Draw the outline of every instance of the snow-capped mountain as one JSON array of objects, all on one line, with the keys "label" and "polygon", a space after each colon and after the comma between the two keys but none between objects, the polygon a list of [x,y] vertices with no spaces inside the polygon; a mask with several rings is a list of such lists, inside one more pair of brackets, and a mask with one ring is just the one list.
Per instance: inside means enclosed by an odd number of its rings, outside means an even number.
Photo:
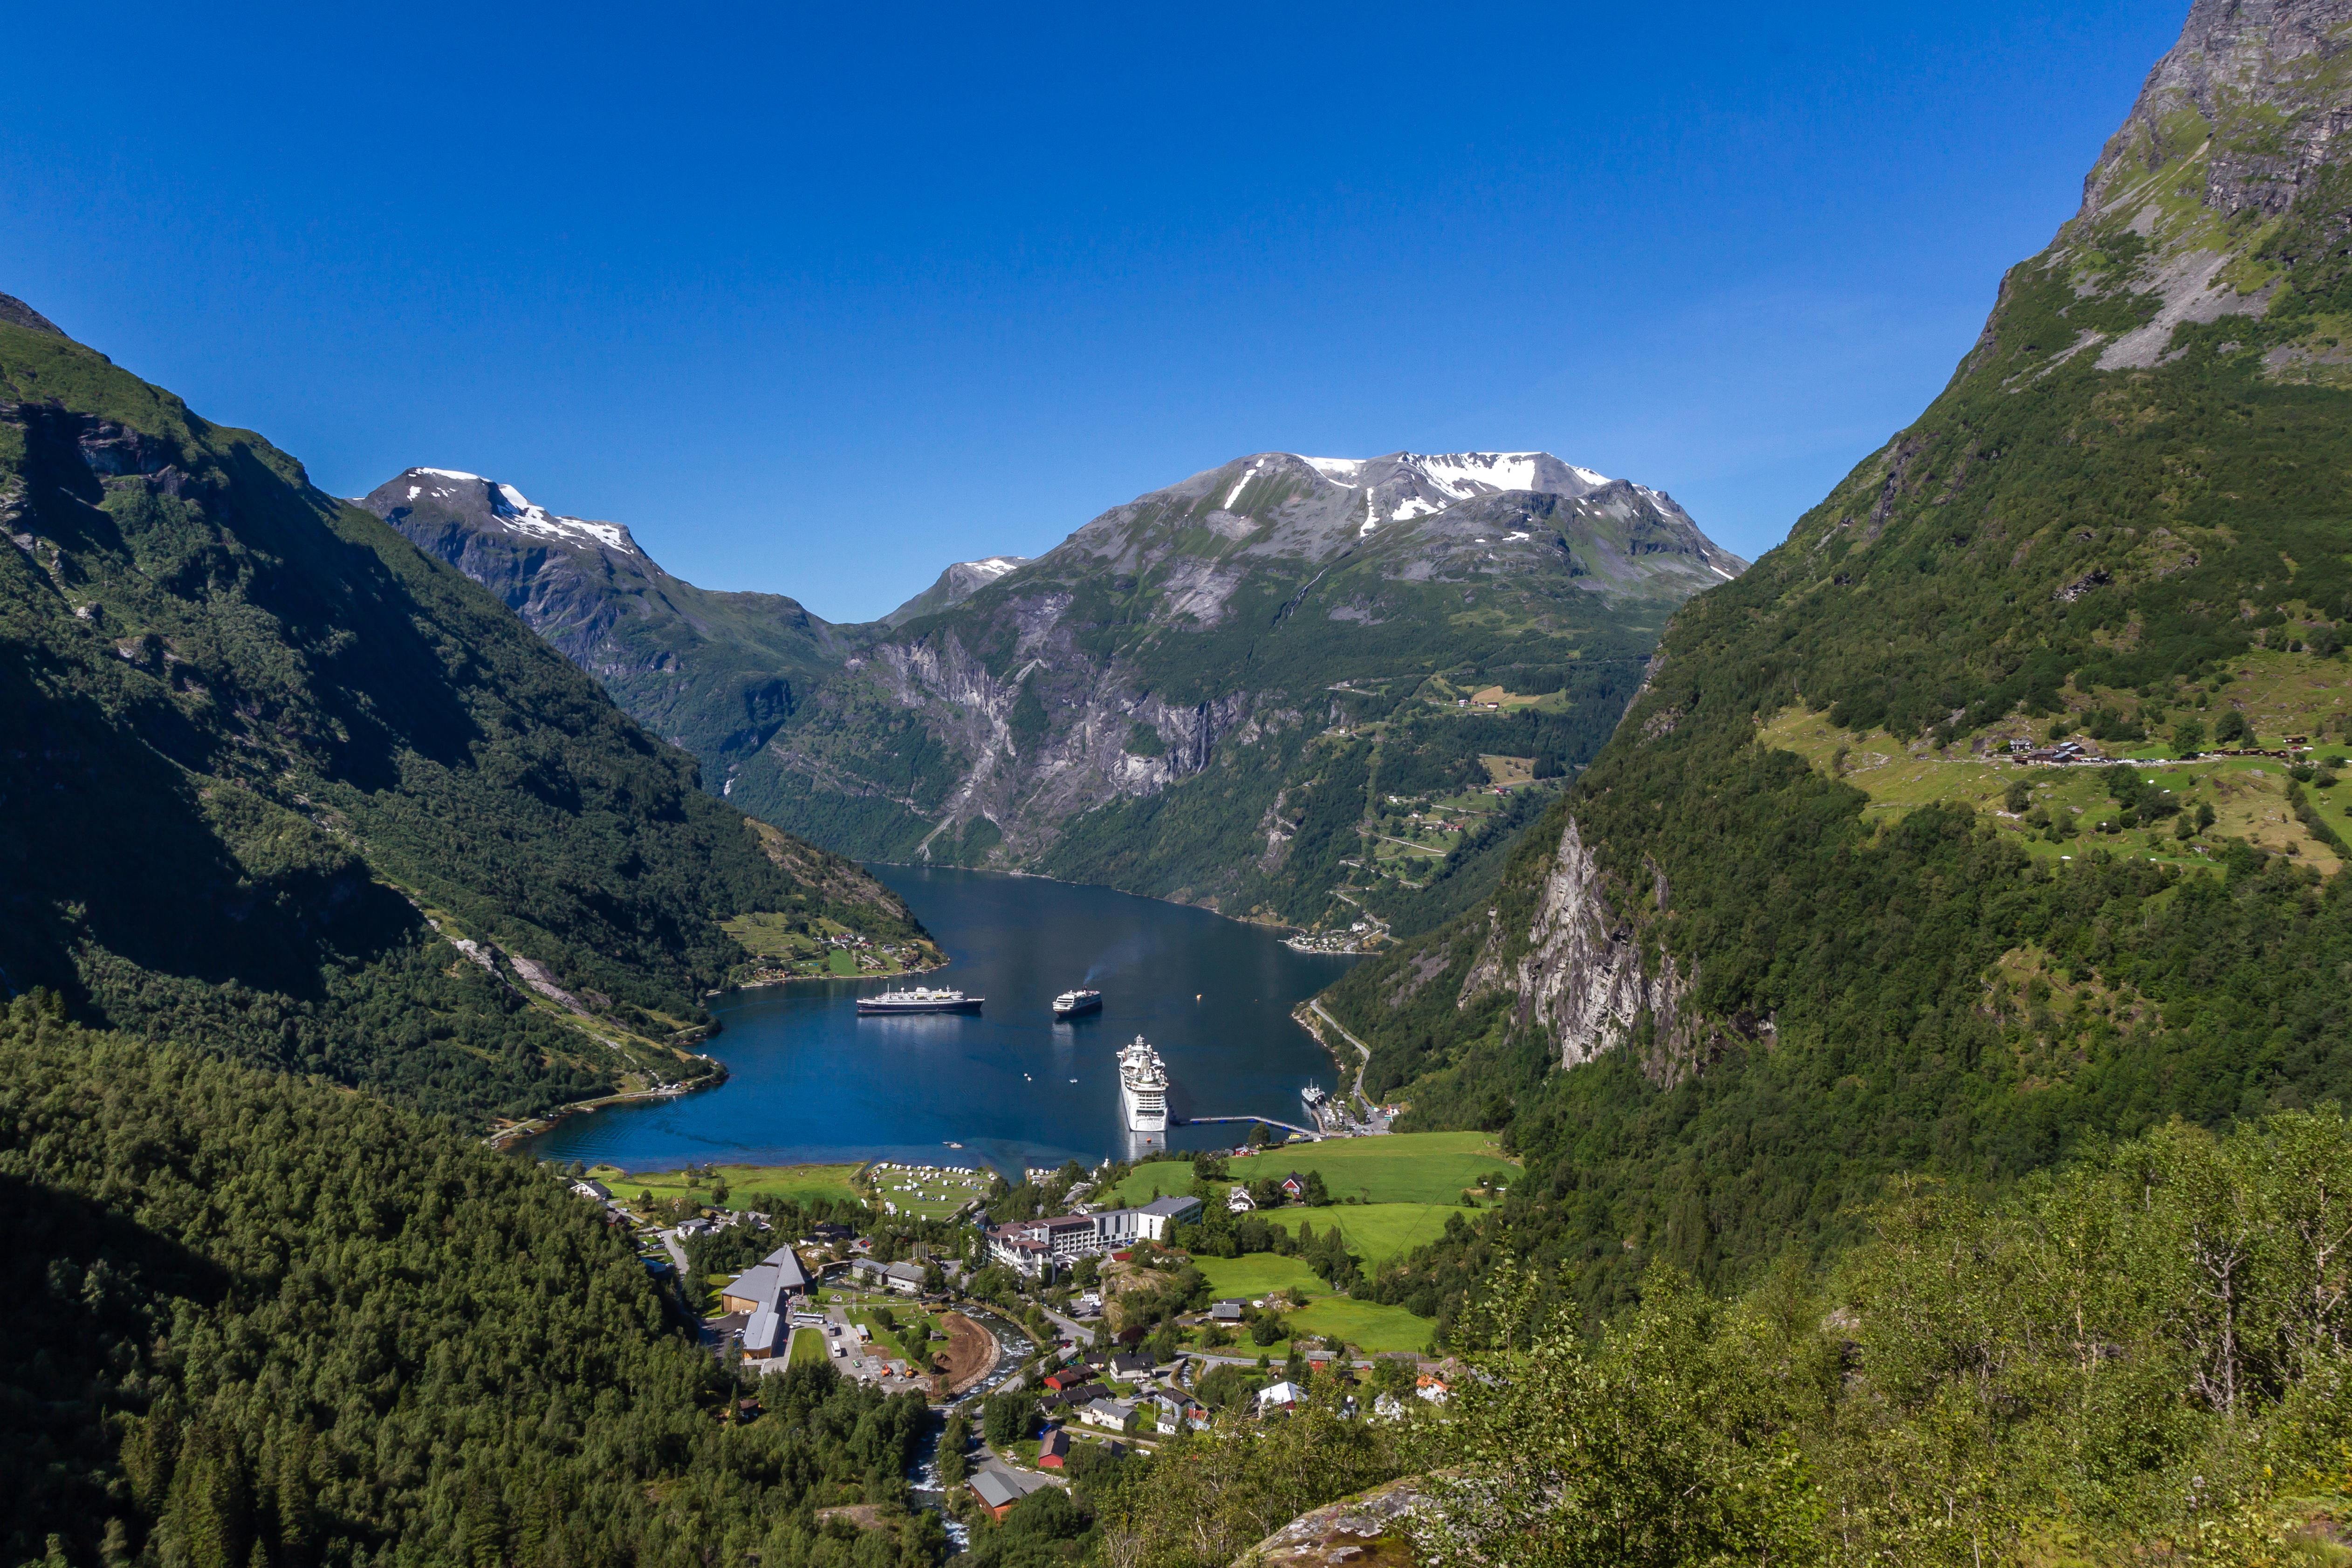
[{"label": "snow-capped mountain", "polygon": [[1606,476],[1541,452],[1424,455],[1402,452],[1370,459],[1301,457],[1331,483],[1367,493],[1367,518],[1362,531],[1370,532],[1384,520],[1399,520],[1436,512],[1454,502],[1510,491],[1528,491],[1577,497],[1609,484]]},{"label": "snow-capped mountain", "polygon": [[551,513],[531,502],[515,486],[466,472],[414,466],[366,497],[354,498],[356,504],[384,517],[394,508],[414,514],[420,507],[470,524],[477,531],[551,541],[579,549],[606,549],[644,559],[624,526]]},{"label": "snow-capped mountain", "polygon": [[[1146,539],[1167,528],[1176,555],[1221,559],[1215,579],[1237,582],[1242,561],[1269,556],[1328,560],[1371,549],[1402,577],[1424,578],[1462,544],[1573,550],[1585,591],[1621,594],[1663,592],[1676,599],[1740,574],[1748,563],[1713,542],[1667,492],[1570,464],[1545,452],[1425,455],[1402,452],[1369,458],[1314,457],[1274,451],[1241,458],[1104,513],[1040,560],[1050,563],[1066,549],[1115,559],[1162,548]],[[1497,507],[1517,496],[1545,515],[1511,527]],[[1215,535],[1217,544],[1182,543],[1175,535]]]},{"label": "snow-capped mountain", "polygon": [[784,595],[711,591],[673,577],[646,555],[623,524],[565,516],[535,505],[514,485],[459,471],[421,466],[408,469],[356,501],[429,553],[438,556],[491,591],[574,663],[601,679],[616,700],[650,728],[709,760],[762,743],[784,720],[802,689],[841,658],[845,642],[833,627]]},{"label": "snow-capped mountain", "polygon": [[[929,603],[848,657],[762,749],[730,766],[730,798],[755,813],[860,855],[1013,867],[1314,923],[1398,891],[1376,877],[1357,821],[1379,804],[1366,791],[1474,787],[1488,777],[1481,755],[1527,758],[1559,778],[1598,749],[1633,691],[1665,617],[1686,598],[1739,575],[1748,563],[1715,544],[1665,492],[1527,451],[1332,457],[1261,451],[1109,508],[1043,555],[982,583],[972,571],[951,604]],[[1510,718],[1464,716],[1469,692],[1516,693]],[[1384,726],[1381,741],[1345,739],[1357,719]]]},{"label": "snow-capped mountain", "polygon": [[[498,479],[437,468],[407,469],[360,503],[494,591],[651,727],[701,756],[707,782],[755,816],[859,856],[1019,867],[1314,923],[1398,890],[1367,880],[1354,823],[1370,808],[1370,758],[1318,741],[1331,725],[1378,719],[1382,789],[1472,788],[1486,777],[1481,755],[1527,758],[1558,778],[1597,750],[1631,695],[1666,616],[1685,599],[1745,571],[1664,491],[1532,450],[1342,457],[1255,453],[1109,508],[1034,560],[1000,553],[953,563],[923,592],[874,624],[833,627],[780,595],[711,592],[669,576],[619,524],[557,514]],[[1510,716],[1464,721],[1456,697],[1495,687],[1518,696]]]}]

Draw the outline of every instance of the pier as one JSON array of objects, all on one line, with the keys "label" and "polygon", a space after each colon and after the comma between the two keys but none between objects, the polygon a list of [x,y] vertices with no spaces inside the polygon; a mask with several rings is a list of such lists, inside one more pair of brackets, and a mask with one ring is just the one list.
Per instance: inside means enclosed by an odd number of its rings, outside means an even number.
[{"label": "pier", "polygon": [[1184,1125],[1221,1124],[1255,1123],[1279,1128],[1319,1141],[1327,1135],[1322,1131],[1299,1126],[1265,1116],[1253,1115],[1234,1115],[1231,1116],[1206,1116],[1192,1117],[1178,1124]]}]

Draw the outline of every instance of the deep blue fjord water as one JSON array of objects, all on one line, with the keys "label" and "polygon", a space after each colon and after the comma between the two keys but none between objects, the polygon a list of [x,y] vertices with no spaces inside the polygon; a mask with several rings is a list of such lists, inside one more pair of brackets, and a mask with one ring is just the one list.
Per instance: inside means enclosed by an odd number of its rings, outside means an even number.
[{"label": "deep blue fjord water", "polygon": [[[709,1048],[730,1070],[727,1083],[676,1100],[570,1116],[531,1145],[535,1156],[658,1170],[693,1162],[807,1163],[877,1158],[996,1167],[1018,1182],[1021,1167],[1138,1153],[1122,1124],[1114,1057],[1137,1032],[1151,1040],[1170,1066],[1173,1117],[1254,1113],[1305,1124],[1299,1092],[1311,1080],[1333,1086],[1333,1062],[1288,1016],[1293,1006],[1333,981],[1352,959],[1293,952],[1269,933],[1206,912],[1097,888],[952,869],[877,865],[870,869],[906,900],[950,957],[950,966],[919,980],[987,997],[982,1015],[857,1019],[852,998],[908,981],[834,980],[756,988],[711,1001],[723,1030]],[[1051,1019],[1052,998],[1081,983],[1105,992],[1103,1011],[1062,1025]],[[1171,1126],[1166,1141],[1177,1149],[1239,1145],[1248,1126]]]}]

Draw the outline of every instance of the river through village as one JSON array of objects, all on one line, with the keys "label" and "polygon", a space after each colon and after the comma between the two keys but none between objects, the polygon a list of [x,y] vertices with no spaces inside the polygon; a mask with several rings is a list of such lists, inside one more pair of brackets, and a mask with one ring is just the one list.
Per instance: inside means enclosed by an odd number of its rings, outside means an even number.
[{"label": "river through village", "polygon": [[[711,1000],[723,1029],[708,1049],[728,1066],[727,1082],[675,1100],[621,1105],[567,1118],[531,1143],[534,1155],[649,1170],[698,1163],[829,1163],[874,1159],[993,1167],[1017,1182],[1024,1166],[1132,1156],[1141,1145],[1124,1127],[1114,1055],[1139,1032],[1159,1048],[1171,1075],[1169,1145],[1180,1149],[1239,1145],[1247,1125],[1194,1123],[1198,1117],[1256,1115],[1303,1124],[1302,1090],[1312,1081],[1332,1088],[1339,1077],[1331,1060],[1289,1016],[1296,1005],[1338,977],[1352,959],[1291,950],[1275,933],[1200,910],[1093,887],[948,868],[877,865],[870,869],[904,898],[950,959],[919,982],[986,997],[981,1014],[858,1018],[855,998],[911,982],[841,979],[760,988]],[[1100,1013],[1057,1024],[1049,1009],[1055,994],[1081,984],[1104,992]]]}]

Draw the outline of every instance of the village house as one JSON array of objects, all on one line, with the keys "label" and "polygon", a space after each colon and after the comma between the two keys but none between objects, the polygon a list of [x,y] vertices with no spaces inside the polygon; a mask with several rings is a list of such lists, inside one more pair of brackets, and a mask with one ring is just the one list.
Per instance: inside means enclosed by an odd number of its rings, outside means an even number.
[{"label": "village house", "polygon": [[904,1261],[886,1264],[868,1259],[859,1259],[851,1263],[852,1271],[862,1284],[903,1294],[919,1295],[922,1291],[926,1270],[919,1265]]},{"label": "village house", "polygon": [[1293,1170],[1280,1182],[1280,1187],[1286,1197],[1295,1199],[1302,1197],[1307,1190],[1304,1176]]},{"label": "village house", "polygon": [[993,1518],[1001,1521],[1020,1500],[1024,1494],[1013,1489],[1003,1477],[994,1471],[981,1471],[971,1479],[971,1489]]},{"label": "village house", "polygon": [[1284,1380],[1269,1385],[1258,1393],[1256,1398],[1258,1413],[1263,1414],[1274,1409],[1293,1410],[1307,1398],[1305,1391],[1293,1382]]},{"label": "village house", "polygon": [[571,1190],[577,1195],[599,1203],[610,1202],[612,1195],[610,1191],[602,1182],[585,1178],[572,1182]]},{"label": "village house", "polygon": [[975,1472],[970,1482],[971,1488],[995,1518],[1000,1519],[1024,1497],[1055,1484],[1045,1476],[1025,1473],[999,1466],[993,1465]]},{"label": "village house", "polygon": [[1056,1426],[1047,1429],[1041,1438],[1039,1446],[1038,1465],[1041,1469],[1065,1469],[1069,1450],[1069,1440],[1066,1428]]},{"label": "village house", "polygon": [[1227,1200],[1228,1212],[1237,1214],[1251,1211],[1256,1207],[1245,1186],[1235,1183],[1230,1189]]},{"label": "village house", "polygon": [[1124,1431],[1129,1418],[1136,1408],[1132,1403],[1102,1397],[1093,1400],[1080,1411],[1080,1419],[1086,1423],[1117,1431]]}]

